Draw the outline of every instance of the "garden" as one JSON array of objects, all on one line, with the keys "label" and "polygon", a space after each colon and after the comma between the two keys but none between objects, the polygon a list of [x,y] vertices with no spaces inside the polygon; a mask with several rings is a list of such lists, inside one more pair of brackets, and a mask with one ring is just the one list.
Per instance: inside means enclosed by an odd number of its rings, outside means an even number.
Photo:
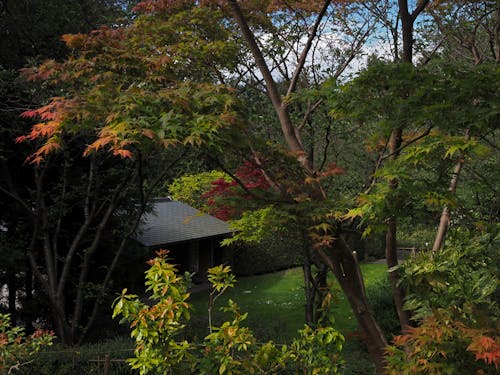
[{"label": "garden", "polygon": [[0,11],[0,373],[73,374],[497,374],[500,366],[499,123],[500,6],[497,1],[387,0],[380,1],[304,0],[88,0],[76,1],[5,0]]}]

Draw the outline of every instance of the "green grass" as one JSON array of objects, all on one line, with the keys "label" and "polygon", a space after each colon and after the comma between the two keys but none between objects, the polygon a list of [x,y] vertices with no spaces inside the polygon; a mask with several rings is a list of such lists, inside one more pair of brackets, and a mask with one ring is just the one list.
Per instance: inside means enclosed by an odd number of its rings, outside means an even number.
[{"label": "green grass", "polygon": [[[277,343],[289,343],[297,334],[297,330],[302,328],[305,322],[304,313],[304,302],[305,304],[303,273],[301,267],[275,273],[240,278],[234,287],[216,301],[215,311],[225,305],[229,298],[237,302],[243,312],[248,312],[247,324],[253,331],[258,340],[263,342],[271,340]],[[333,286],[335,300],[332,312],[335,322],[335,327],[346,336],[346,341],[343,351],[343,355],[346,364],[342,375],[370,375],[375,373],[374,368],[364,347],[349,333],[357,331],[357,323],[347,300],[332,276],[329,280]],[[209,290],[192,295],[192,302],[195,310],[193,314],[190,326],[191,330],[190,334],[200,337],[205,336],[208,332],[207,308]],[[386,276],[386,264],[362,264],[361,267],[367,289],[372,285],[379,284]],[[229,318],[219,312],[214,314],[214,324],[216,325]]]},{"label": "green grass", "polygon": [[[264,340],[271,339],[276,342],[288,342],[295,336],[298,329],[302,328],[304,321],[304,305],[305,301],[303,276],[301,267],[275,273],[240,278],[234,287],[216,301],[216,310],[225,305],[229,298],[237,302],[243,312],[249,312],[247,320],[249,326],[254,332],[257,338]],[[332,311],[336,327],[345,334],[357,330],[357,324],[349,304],[341,290],[332,279],[335,301]],[[208,291],[193,294],[192,301],[195,309],[193,319],[201,329],[208,326],[207,317]],[[386,273],[386,266],[382,264],[362,264],[361,268],[367,287],[384,278]],[[216,323],[220,322],[225,317],[220,313],[215,313]]]}]

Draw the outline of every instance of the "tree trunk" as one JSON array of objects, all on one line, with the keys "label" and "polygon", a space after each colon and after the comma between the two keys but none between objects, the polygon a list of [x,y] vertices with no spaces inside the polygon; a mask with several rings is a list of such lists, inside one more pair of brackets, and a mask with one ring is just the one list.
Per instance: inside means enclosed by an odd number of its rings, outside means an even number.
[{"label": "tree trunk", "polygon": [[70,324],[68,324],[68,320],[66,314],[64,310],[63,303],[52,294],[49,298],[51,303],[53,322],[57,336],[61,341],[63,345],[70,346],[74,345],[74,339],[71,328]]},{"label": "tree trunk", "polygon": [[[407,0],[398,0],[399,14],[401,20],[402,40],[403,53],[402,58],[402,63],[412,64],[414,39],[413,41],[414,25],[415,19],[425,8],[430,0],[422,0],[417,2],[415,10],[410,14]],[[397,228],[396,217],[391,214],[387,221],[386,242],[386,246],[385,250],[387,266],[390,269],[398,264],[397,245]],[[389,273],[389,278],[393,293],[393,297],[402,329],[405,332],[410,320],[410,316],[408,312],[403,309],[404,301],[404,291],[397,285],[399,280],[397,272],[393,271]],[[396,159],[399,155],[399,149],[402,143],[402,134],[403,132],[402,125],[398,128],[392,130],[389,143],[389,151],[392,159]],[[396,189],[398,183],[396,179],[389,181],[389,188],[392,190]],[[393,201],[387,203],[395,209]]]},{"label": "tree trunk", "polygon": [[[448,206],[444,206],[443,210],[440,217],[440,221],[435,240],[433,246],[432,251],[435,252],[439,250],[444,244],[444,240],[448,229],[450,224],[450,212]],[[463,166],[464,162],[463,156],[461,155],[458,160],[454,168],[450,183],[449,190],[452,194],[455,194],[459,176]],[[468,140],[468,134],[467,137]]]},{"label": "tree trunk", "polygon": [[8,302],[8,309],[12,325],[16,325],[17,317],[16,301],[17,287],[17,283],[16,279],[15,272],[11,271],[7,273]]},{"label": "tree trunk", "polygon": [[308,326],[314,324],[314,290],[312,278],[311,265],[310,260],[308,254],[305,254],[304,262],[302,267],[303,269],[305,296],[306,301],[305,306],[305,321]]},{"label": "tree trunk", "polygon": [[322,269],[318,269],[315,279],[315,289],[318,297],[316,301],[316,304],[314,312],[314,318],[315,322],[321,323],[321,321],[327,311],[323,311],[323,303],[324,299],[329,291],[327,283],[328,268],[324,264]]},{"label": "tree trunk", "polygon": [[495,60],[496,64],[500,64],[500,6],[495,13],[496,23],[495,22],[494,33],[494,46]]},{"label": "tree trunk", "polygon": [[[435,252],[439,250],[443,246],[445,237],[450,223],[450,212],[448,207],[444,206],[440,219],[440,221],[435,240],[433,246],[432,251]],[[464,161],[464,157],[461,153],[455,165],[450,182],[448,190],[450,193],[455,194],[459,176],[463,167]],[[470,131],[468,128],[465,135],[465,139],[467,142],[470,138]]]},{"label": "tree trunk", "polygon": [[[32,311],[31,309],[33,301],[33,274],[29,260],[27,254],[25,254],[25,278],[24,282],[25,294],[25,299],[23,307],[24,316],[23,317],[26,333],[30,334],[34,332]],[[25,313],[28,308],[29,313]]]},{"label": "tree trunk", "polygon": [[319,253],[325,263],[334,274],[337,279],[349,302],[362,332],[370,355],[376,367],[377,374],[385,374],[385,363],[384,359],[385,349],[387,342],[383,333],[372,314],[369,308],[358,264],[352,252],[342,238],[337,238],[331,247],[320,249]]},{"label": "tree trunk", "polygon": [[[408,312],[403,309],[404,303],[404,292],[402,288],[398,286],[399,277],[397,271],[389,271],[389,279],[393,294],[393,298],[402,330],[402,332],[405,332],[410,323],[410,316]],[[398,265],[397,242],[397,224],[396,217],[391,214],[387,221],[385,252],[387,266],[389,270]],[[399,156],[398,151],[402,143],[402,128],[393,129],[389,142],[389,152],[393,160]],[[398,185],[398,181],[394,179],[389,182],[389,188],[392,190],[396,189]],[[396,209],[395,202],[387,202],[393,211]]]},{"label": "tree trunk", "polygon": [[393,293],[393,297],[402,331],[404,333],[410,324],[410,315],[407,310],[403,310],[405,293],[403,289],[397,285],[399,281],[398,271],[391,271],[392,268],[398,265],[398,261],[396,235],[397,231],[396,226],[396,221],[394,218],[390,218],[388,224],[386,236],[386,263],[389,270],[388,274]]}]

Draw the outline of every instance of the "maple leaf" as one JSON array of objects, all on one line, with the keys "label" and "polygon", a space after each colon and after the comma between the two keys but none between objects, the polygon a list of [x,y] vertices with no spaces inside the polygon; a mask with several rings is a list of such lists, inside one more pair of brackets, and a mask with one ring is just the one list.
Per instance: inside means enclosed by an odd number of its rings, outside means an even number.
[{"label": "maple leaf", "polygon": [[486,336],[481,336],[473,338],[472,342],[467,348],[467,350],[473,352],[476,356],[476,360],[484,360],[488,364],[494,364],[496,368],[500,363],[500,346],[493,338]]},{"label": "maple leaf", "polygon": [[22,112],[20,116],[24,118],[33,119],[33,118],[37,118],[38,114],[38,111],[36,110],[29,110]]},{"label": "maple leaf", "polygon": [[142,135],[150,139],[154,139],[157,138],[157,135],[153,130],[149,129],[142,129],[141,131]]},{"label": "maple leaf", "polygon": [[113,151],[113,155],[122,157],[123,158],[127,158],[131,159],[133,155],[131,151],[130,150],[122,149],[116,149],[114,150]]},{"label": "maple leaf", "polygon": [[108,136],[101,137],[92,143],[92,144],[88,145],[83,154],[83,156],[87,156],[93,151],[97,151],[113,141],[115,138],[110,135]]},{"label": "maple leaf", "polygon": [[345,169],[339,166],[335,163],[334,162],[330,164],[329,164],[328,168],[323,172],[319,173],[318,176],[322,177],[335,176],[343,174],[345,171]]},{"label": "maple leaf", "polygon": [[69,48],[78,49],[82,48],[87,37],[87,35],[80,33],[76,33],[78,34],[65,34],[61,36],[61,40],[64,41]]}]

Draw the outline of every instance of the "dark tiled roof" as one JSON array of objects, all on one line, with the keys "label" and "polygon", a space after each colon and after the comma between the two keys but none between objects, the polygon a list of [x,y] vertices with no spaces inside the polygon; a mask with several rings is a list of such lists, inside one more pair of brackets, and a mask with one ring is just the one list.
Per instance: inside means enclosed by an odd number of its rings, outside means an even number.
[{"label": "dark tiled roof", "polygon": [[159,198],[154,201],[152,211],[143,215],[136,237],[137,241],[146,246],[167,245],[192,240],[230,234],[231,232],[227,223],[209,215],[201,213],[200,211],[182,202],[174,201],[169,198]]}]

